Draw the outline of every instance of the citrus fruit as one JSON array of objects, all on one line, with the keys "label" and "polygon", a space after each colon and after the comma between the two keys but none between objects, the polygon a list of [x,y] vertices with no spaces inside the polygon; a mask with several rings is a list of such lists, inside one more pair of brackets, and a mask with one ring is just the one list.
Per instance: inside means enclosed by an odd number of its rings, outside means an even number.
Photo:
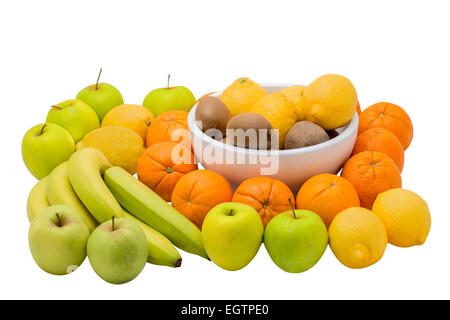
[{"label": "citrus fruit", "polygon": [[350,268],[362,268],[367,267],[377,262],[383,255],[387,245],[387,236],[385,228],[381,220],[371,211],[367,209],[358,207],[352,207],[341,211],[333,220],[328,230],[330,247],[337,258],[341,263]]},{"label": "citrus fruit", "polygon": [[345,77],[333,74],[327,74],[316,79],[305,89],[301,104],[307,120],[317,123],[326,130],[334,129],[342,126],[351,120],[357,109],[357,93],[352,83]]},{"label": "citrus fruit", "polygon": [[188,112],[180,110],[173,110],[162,113],[154,120],[150,126],[147,131],[146,145],[148,147],[158,142],[167,141],[179,142],[189,135],[188,130],[188,126],[187,122]]},{"label": "citrus fruit", "polygon": [[301,100],[303,96],[304,91],[306,87],[304,86],[299,85],[295,86],[291,86],[286,88],[281,91],[280,92],[293,102],[296,108],[297,117],[297,121],[307,120],[306,119],[305,115],[301,106]]},{"label": "citrus fruit", "polygon": [[176,184],[172,194],[171,201],[173,206],[201,229],[203,221],[206,215],[212,208],[221,203],[231,201],[233,192],[230,185],[226,179],[214,171],[204,169],[190,172],[183,176]]},{"label": "citrus fruit", "polygon": [[199,98],[197,100],[195,104],[196,104],[202,100],[202,99],[215,93],[217,92],[214,91],[212,92],[210,92],[203,95]]},{"label": "citrus fruit", "polygon": [[416,245],[422,245],[425,241],[431,228],[431,218],[428,206],[426,202],[421,197],[415,193],[405,189],[395,188],[379,194],[374,202],[372,210],[383,222],[387,231],[389,243],[396,246],[403,247],[408,247]]},{"label": "citrus fruit", "polygon": [[152,145],[140,156],[137,166],[137,171],[138,179],[155,192],[166,201],[170,201],[173,190],[179,179],[187,173],[197,169],[197,164],[194,163],[194,157],[191,151],[183,147],[180,143],[164,141]]},{"label": "citrus fruit", "polygon": [[413,135],[413,126],[409,115],[400,106],[386,102],[380,102],[369,107],[362,112],[359,117],[359,134],[370,128],[376,127],[380,127],[388,129],[393,132],[402,143],[404,150],[406,150],[412,141]]},{"label": "citrus fruit", "polygon": [[332,174],[319,174],[308,179],[302,186],[297,194],[296,203],[296,208],[309,210],[314,212],[320,216],[328,228],[331,222],[336,215],[343,210],[350,207],[360,207],[360,202],[359,197],[357,192],[351,183],[342,177]]},{"label": "citrus fruit", "polygon": [[361,109],[359,101],[357,103],[357,111],[358,115],[362,112]]},{"label": "citrus fruit", "polygon": [[250,112],[257,113],[266,118],[271,124],[274,129],[278,130],[279,142],[279,146],[281,149],[284,145],[285,137],[290,128],[294,125],[297,119],[297,115],[295,105],[285,96],[279,92],[273,92],[275,93],[268,94],[260,98],[253,106]]},{"label": "citrus fruit", "polygon": [[375,151],[364,151],[352,156],[345,164],[342,171],[341,176],[349,181],[355,188],[359,195],[361,206],[366,208],[371,209],[377,195],[382,192],[394,188],[402,187],[402,182],[400,172],[396,165],[390,157],[383,153]]},{"label": "citrus fruit", "polygon": [[370,128],[362,133],[357,137],[355,145],[352,154],[353,155],[363,151],[377,151],[382,152],[389,156],[395,163],[401,172],[403,168],[404,164],[404,150],[402,145],[400,141],[390,130],[383,128]]},{"label": "citrus fruit", "polygon": [[140,135],[143,139],[145,144],[145,142],[148,128],[151,124],[154,119],[153,114],[146,108],[142,106],[129,104],[123,104],[112,109],[106,114],[102,121],[101,127],[112,126],[120,126],[128,128],[134,131]]},{"label": "citrus fruit", "polygon": [[229,109],[233,117],[235,114],[250,112],[249,110],[257,100],[266,94],[265,89],[258,84],[254,82],[248,78],[243,77],[236,80],[228,87],[224,90],[220,97],[220,99]]},{"label": "citrus fruit", "polygon": [[265,227],[270,220],[277,214],[290,210],[289,198],[294,202],[294,196],[288,186],[281,181],[268,177],[254,177],[246,180],[241,183],[233,194],[232,201],[246,204],[252,206],[259,214]]},{"label": "citrus fruit", "polygon": [[134,130],[119,126],[110,126],[96,129],[87,134],[76,146],[77,150],[81,148],[90,147],[96,148],[102,152],[114,166],[120,166],[131,174],[135,174],[138,160],[141,155],[145,150],[143,139]]}]

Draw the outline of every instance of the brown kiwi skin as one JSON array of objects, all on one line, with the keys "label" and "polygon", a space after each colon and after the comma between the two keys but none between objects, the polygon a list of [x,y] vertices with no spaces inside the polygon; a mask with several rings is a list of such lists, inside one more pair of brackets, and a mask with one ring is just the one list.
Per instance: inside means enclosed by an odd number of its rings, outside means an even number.
[{"label": "brown kiwi skin", "polygon": [[205,132],[209,129],[217,129],[221,131],[223,136],[225,137],[227,124],[231,117],[230,111],[222,101],[216,97],[208,96],[201,99],[196,107],[195,118],[196,121],[201,121],[202,125],[202,131]]},{"label": "brown kiwi skin", "polygon": [[[271,132],[273,128],[268,120],[264,117],[259,114],[255,113],[241,113],[231,118],[227,125],[228,137],[227,143],[240,147],[244,148],[259,149],[271,149]],[[257,146],[251,146],[248,136],[245,136],[245,143],[235,138],[234,139],[230,136],[230,130],[240,130],[236,134],[242,133],[245,135],[246,131],[250,129],[255,129],[257,136]],[[258,145],[260,140],[259,133],[259,129],[266,129],[267,134],[266,141],[266,147]],[[231,138],[235,141],[231,141]]]},{"label": "brown kiwi skin", "polygon": [[326,131],[328,135],[330,140],[338,136],[339,134],[339,132],[337,130],[334,129]]},{"label": "brown kiwi skin", "polygon": [[300,121],[295,123],[288,132],[285,139],[285,149],[293,149],[306,147],[322,143],[329,140],[329,137],[327,133],[323,128],[316,124],[312,122],[308,121]]}]

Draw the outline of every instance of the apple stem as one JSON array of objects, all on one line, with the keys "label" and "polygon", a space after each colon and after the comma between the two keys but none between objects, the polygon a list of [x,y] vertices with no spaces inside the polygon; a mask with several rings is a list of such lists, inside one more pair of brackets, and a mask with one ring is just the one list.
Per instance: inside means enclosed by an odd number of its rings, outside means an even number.
[{"label": "apple stem", "polygon": [[167,83],[167,88],[169,89],[170,88],[169,84],[170,80],[170,74],[168,74]]},{"label": "apple stem", "polygon": [[112,219],[112,231],[114,231],[115,227],[114,225],[115,217],[113,214]]},{"label": "apple stem", "polygon": [[54,109],[62,110],[62,108],[56,105],[52,105],[51,108],[56,108]]},{"label": "apple stem", "polygon": [[98,90],[98,85],[100,77],[102,72],[102,68],[101,67],[97,78],[96,85],[96,90]]},{"label": "apple stem", "polygon": [[43,133],[43,132],[47,125],[45,122],[41,129],[40,134],[41,136]]},{"label": "apple stem", "polygon": [[231,209],[229,213],[229,216],[232,216],[234,211],[234,209]]},{"label": "apple stem", "polygon": [[60,216],[58,213],[55,213],[56,217],[57,215],[59,225],[57,226],[62,227],[62,224]]},{"label": "apple stem", "polygon": [[293,213],[293,215],[295,219],[297,218],[295,213],[295,209],[292,203],[291,198],[288,199],[288,200]]}]

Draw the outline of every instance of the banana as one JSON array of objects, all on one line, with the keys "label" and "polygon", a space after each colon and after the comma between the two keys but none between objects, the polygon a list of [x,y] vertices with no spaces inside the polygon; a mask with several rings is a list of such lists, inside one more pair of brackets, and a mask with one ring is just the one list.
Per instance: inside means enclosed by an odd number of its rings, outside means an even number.
[{"label": "banana", "polygon": [[68,176],[67,165],[67,161],[58,166],[52,171],[48,177],[46,185],[46,191],[47,197],[51,205],[56,205],[63,204],[68,205],[76,209],[81,213],[84,220],[89,228],[91,232],[97,227],[98,223],[92,216],[80,200],[73,189]]},{"label": "banana", "polygon": [[126,171],[120,167],[113,167],[108,169],[104,173],[104,180],[106,184],[111,192],[122,206],[133,215],[160,232],[179,248],[191,253],[201,256],[208,259],[207,255],[204,249],[201,231],[188,219],[150,189]]},{"label": "banana", "polygon": [[46,190],[47,176],[36,183],[30,192],[27,202],[27,216],[30,223],[36,215],[44,208],[50,206],[49,202],[46,195]]},{"label": "banana", "polygon": [[140,225],[146,235],[148,246],[148,262],[155,264],[177,267],[181,265],[181,257],[178,251],[167,238],[141,221],[137,219],[123,209],[111,193],[103,181],[102,176],[107,168],[112,166],[106,157],[99,151],[93,148],[82,148],[74,153],[69,160],[67,168],[70,181],[76,193],[81,201],[98,222],[102,223],[111,219],[112,216],[119,217],[123,217],[132,219]]},{"label": "banana", "polygon": [[148,250],[149,253],[147,262],[158,265],[163,265],[173,267],[180,267],[182,260],[180,254],[170,241],[160,233],[153,229],[143,222],[130,214],[126,212],[125,216],[133,220],[140,225],[146,236],[149,249]]}]

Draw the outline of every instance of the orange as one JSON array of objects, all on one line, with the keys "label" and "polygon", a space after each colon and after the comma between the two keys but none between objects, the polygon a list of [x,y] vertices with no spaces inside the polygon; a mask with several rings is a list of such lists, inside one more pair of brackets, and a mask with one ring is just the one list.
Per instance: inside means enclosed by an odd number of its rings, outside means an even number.
[{"label": "orange", "polygon": [[411,143],[413,136],[413,126],[409,116],[400,106],[386,102],[381,102],[373,105],[361,112],[359,119],[359,134],[370,128],[379,127],[385,128],[391,131],[395,134],[402,144],[405,151]]},{"label": "orange", "polygon": [[348,180],[355,188],[359,195],[361,206],[371,210],[375,197],[380,193],[393,188],[399,188],[402,186],[402,182],[400,172],[398,168],[390,157],[381,152],[364,151],[357,154],[352,157],[346,162],[342,171],[341,176]]},{"label": "orange", "polygon": [[195,104],[196,104],[202,100],[202,99],[215,93],[216,93],[215,90],[214,92],[210,92],[206,94],[205,94],[198,99],[197,100]]},{"label": "orange", "polygon": [[145,142],[148,128],[155,119],[153,114],[146,108],[142,106],[129,104],[123,104],[112,109],[106,114],[101,123],[101,127],[110,126],[120,126],[128,128],[134,131],[140,135]]},{"label": "orange", "polygon": [[322,219],[328,228],[335,216],[343,210],[352,207],[360,207],[360,202],[359,197],[357,192],[351,183],[344,178],[333,174],[319,174],[308,179],[302,186],[297,194],[296,205],[296,209],[304,209],[312,211],[318,214]]},{"label": "orange", "polygon": [[270,220],[276,215],[283,212],[290,210],[289,198],[294,202],[294,195],[287,185],[281,181],[268,177],[254,177],[246,180],[241,183],[236,190],[231,201],[251,205],[259,214],[265,227]]},{"label": "orange", "polygon": [[224,202],[230,202],[233,194],[231,187],[227,180],[219,174],[211,170],[203,169],[193,171],[183,176],[176,185],[173,191],[171,199],[172,205],[201,229],[204,218],[211,209],[217,205]]},{"label": "orange", "polygon": [[[172,110],[160,114],[153,122],[148,129],[147,134],[146,143],[147,147],[158,142],[167,141],[181,142],[188,133],[188,126],[187,122],[188,112],[180,110]],[[182,129],[183,131],[177,130]],[[171,136],[174,134],[174,137]]]},{"label": "orange", "polygon": [[352,155],[356,154],[363,151],[377,151],[382,152],[389,156],[395,163],[401,172],[403,168],[404,164],[404,150],[402,145],[400,141],[390,130],[383,128],[370,128],[362,133],[358,136],[354,147]]},{"label": "orange", "polygon": [[358,115],[361,113],[361,109],[359,101],[357,101],[357,108],[356,108]]},{"label": "orange", "polygon": [[[182,147],[180,143],[166,141],[157,143],[150,146],[140,157],[137,166],[137,171],[138,179],[155,192],[166,201],[170,201],[173,190],[177,182],[187,173],[195,170],[199,167],[194,162],[194,157],[191,151]],[[177,146],[181,149],[176,150]]]}]

